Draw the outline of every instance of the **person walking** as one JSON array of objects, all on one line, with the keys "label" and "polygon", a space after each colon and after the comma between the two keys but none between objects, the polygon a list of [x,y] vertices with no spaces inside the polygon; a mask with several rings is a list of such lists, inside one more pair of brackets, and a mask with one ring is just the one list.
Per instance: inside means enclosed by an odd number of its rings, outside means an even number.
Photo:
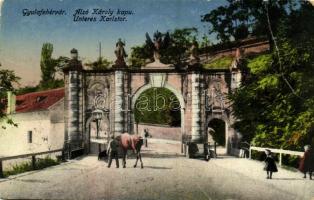
[{"label": "person walking", "polygon": [[267,172],[267,177],[265,178],[270,179],[272,179],[272,173],[274,172],[278,172],[278,170],[274,159],[272,155],[270,150],[268,149],[266,149],[265,152],[266,155],[265,164],[264,170]]},{"label": "person walking", "polygon": [[107,152],[109,156],[108,168],[110,168],[112,161],[113,157],[116,161],[116,168],[119,168],[119,166],[118,153],[119,143],[116,138],[113,137],[115,136],[112,136],[108,146]]},{"label": "person walking", "polygon": [[304,151],[305,151],[303,156],[300,161],[299,168],[299,169],[304,175],[303,179],[304,178],[306,178],[306,174],[309,173],[309,178],[312,179],[312,173],[314,169],[314,155],[313,150],[312,150],[310,145],[306,145],[305,147],[304,145]]}]

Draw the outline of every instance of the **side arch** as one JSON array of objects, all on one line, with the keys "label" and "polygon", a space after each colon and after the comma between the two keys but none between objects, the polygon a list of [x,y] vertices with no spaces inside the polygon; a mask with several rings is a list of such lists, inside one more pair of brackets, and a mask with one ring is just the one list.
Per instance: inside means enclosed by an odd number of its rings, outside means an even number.
[{"label": "side arch", "polygon": [[222,114],[211,114],[207,115],[206,123],[205,124],[206,136],[207,138],[207,134],[208,126],[211,120],[216,119],[217,119],[221,120],[225,122],[225,153],[229,153],[231,149],[230,143],[231,144],[230,140],[234,130],[233,129],[231,126],[231,121],[228,116],[224,113]]}]

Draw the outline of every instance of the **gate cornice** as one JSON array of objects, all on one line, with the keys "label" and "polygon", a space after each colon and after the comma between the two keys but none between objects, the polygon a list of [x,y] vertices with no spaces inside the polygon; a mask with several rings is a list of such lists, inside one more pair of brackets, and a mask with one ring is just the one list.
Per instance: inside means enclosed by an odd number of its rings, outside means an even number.
[{"label": "gate cornice", "polygon": [[114,68],[110,68],[112,69],[100,70],[83,70],[83,73],[90,74],[95,74],[99,73],[101,76],[101,73],[112,73],[116,71],[122,71],[130,73],[194,73],[199,73],[201,72],[210,74],[211,73],[220,73],[218,72],[225,73],[230,73],[232,72],[228,69],[206,69],[198,68],[192,69],[194,68],[182,69],[175,68],[167,69],[150,69],[140,68],[142,69],[124,68],[120,69]]}]

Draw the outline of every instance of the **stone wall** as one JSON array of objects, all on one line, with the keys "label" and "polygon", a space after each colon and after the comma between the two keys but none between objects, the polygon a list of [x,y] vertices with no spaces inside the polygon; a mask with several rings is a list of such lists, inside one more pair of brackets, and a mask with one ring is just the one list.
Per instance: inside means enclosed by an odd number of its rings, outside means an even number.
[{"label": "stone wall", "polygon": [[[270,49],[268,41],[263,41],[261,42],[255,43],[243,45],[239,47],[243,48],[244,52],[245,55],[252,54],[256,54],[265,52],[269,50]],[[214,52],[211,56],[215,57],[230,56],[235,57],[237,49],[238,48],[229,48],[231,49],[226,49],[219,51]]]},{"label": "stone wall", "polygon": [[[181,127],[172,127],[159,125],[145,124],[139,124],[138,127],[138,134],[144,137],[144,129],[147,128],[149,133],[152,137],[152,138],[165,139],[172,140],[181,141]],[[135,133],[136,131],[136,124],[134,127]]]}]

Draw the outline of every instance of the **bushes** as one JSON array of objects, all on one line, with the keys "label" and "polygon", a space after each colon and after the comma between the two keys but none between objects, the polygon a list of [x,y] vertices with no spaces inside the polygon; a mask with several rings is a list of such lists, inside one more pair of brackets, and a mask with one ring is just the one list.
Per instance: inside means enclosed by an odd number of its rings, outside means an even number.
[{"label": "bushes", "polygon": [[203,67],[206,69],[229,69],[231,65],[234,58],[230,56],[223,56],[225,57],[218,58],[216,59],[212,62],[206,64],[205,63]]},{"label": "bushes", "polygon": [[4,171],[4,176],[7,177],[9,176],[18,174],[34,170],[44,169],[44,168],[60,164],[60,162],[61,161],[50,158],[50,156],[46,156],[45,158],[38,158],[36,161],[35,169],[33,169],[32,163],[31,161],[27,161],[22,163],[13,165],[12,169],[8,171]]}]

